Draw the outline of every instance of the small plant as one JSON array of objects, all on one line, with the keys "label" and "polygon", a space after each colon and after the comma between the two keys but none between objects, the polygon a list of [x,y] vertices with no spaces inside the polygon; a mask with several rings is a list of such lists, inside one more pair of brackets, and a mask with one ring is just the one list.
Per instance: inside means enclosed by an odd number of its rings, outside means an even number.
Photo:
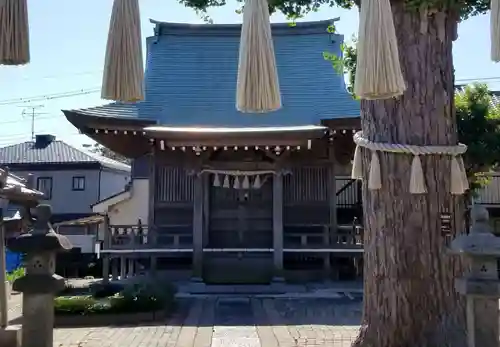
[{"label": "small plant", "polygon": [[120,284],[116,283],[94,283],[90,285],[90,290],[94,298],[103,298],[110,297],[124,290],[124,286]]},{"label": "small plant", "polygon": [[91,296],[64,296],[62,297],[57,297],[54,302],[55,313],[60,314],[82,315],[86,315],[94,313],[106,312],[107,307]]},{"label": "small plant", "polygon": [[120,312],[145,312],[155,310],[162,308],[169,309],[173,307],[175,296],[175,287],[170,284],[164,285],[160,283],[140,283],[126,286],[123,291],[114,295],[111,299],[112,310],[116,310]]},{"label": "small plant", "polygon": [[11,284],[12,283],[17,279],[23,277],[25,274],[25,268],[20,267],[7,274],[7,282],[8,280]]}]

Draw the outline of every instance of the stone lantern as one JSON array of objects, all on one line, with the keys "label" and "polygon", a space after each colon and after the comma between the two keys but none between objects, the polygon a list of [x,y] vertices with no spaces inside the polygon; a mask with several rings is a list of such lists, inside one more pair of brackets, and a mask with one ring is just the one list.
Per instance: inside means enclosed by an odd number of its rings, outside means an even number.
[{"label": "stone lantern", "polygon": [[51,209],[49,205],[37,205],[35,212],[36,219],[32,233],[23,234],[9,241],[8,248],[13,251],[26,254],[26,275],[16,280],[13,285],[13,289],[23,293],[23,308],[22,344],[23,347],[53,347],[54,303],[54,295],[64,289],[65,283],[63,278],[55,274],[55,260],[57,252],[69,250],[73,247],[65,236],[56,234],[50,225]]},{"label": "stone lantern", "polygon": [[455,286],[459,293],[466,296],[467,308],[467,323],[468,347],[499,347],[499,307],[500,285],[497,260],[500,256],[500,238],[493,235],[489,220],[488,211],[484,208],[476,205],[473,209],[471,218],[473,223],[469,234],[459,236],[451,242],[451,254],[459,254],[466,257],[471,270],[465,277],[456,279]]}]

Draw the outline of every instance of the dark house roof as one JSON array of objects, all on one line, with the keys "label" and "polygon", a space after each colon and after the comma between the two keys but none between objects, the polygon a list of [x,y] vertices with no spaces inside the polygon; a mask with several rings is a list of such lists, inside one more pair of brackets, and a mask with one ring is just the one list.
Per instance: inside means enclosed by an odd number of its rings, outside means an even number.
[{"label": "dark house roof", "polygon": [[322,58],[325,51],[341,56],[342,35],[327,33],[331,20],[312,22],[301,22],[292,27],[287,23],[271,24],[283,104],[282,109],[266,114],[245,114],[237,111],[235,105],[238,59],[241,25],[233,24],[221,25],[164,23],[152,21],[155,25],[155,35],[147,39],[147,60],[145,78],[146,100],[135,104],[118,103],[87,109],[70,111],[100,121],[104,118],[120,118],[155,121],[160,125],[210,127],[252,127],[320,125],[322,120],[349,118],[359,118],[360,112],[359,102],[353,99],[347,91],[343,75],[336,72],[329,61]]},{"label": "dark house roof", "polygon": [[35,165],[93,165],[115,170],[124,171],[130,171],[130,166],[120,162],[95,154],[78,149],[62,141],[56,140],[54,136],[50,135],[37,135],[35,141],[30,141],[10,146],[0,148],[0,165],[7,166],[12,169],[24,167],[29,168]]}]

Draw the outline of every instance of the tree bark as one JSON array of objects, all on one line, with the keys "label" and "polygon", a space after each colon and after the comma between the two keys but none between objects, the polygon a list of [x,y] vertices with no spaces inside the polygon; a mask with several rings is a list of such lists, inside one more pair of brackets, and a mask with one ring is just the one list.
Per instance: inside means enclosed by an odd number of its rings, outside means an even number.
[{"label": "tree bark", "polygon": [[[454,278],[460,276],[463,268],[461,259],[446,254],[446,241],[464,232],[462,198],[450,195],[450,158],[445,156],[423,156],[422,161],[428,193],[421,195],[411,195],[409,191],[411,156],[380,153],[382,189],[374,192],[367,189],[367,179],[363,183],[363,199],[365,224],[364,307],[362,328],[354,347],[421,347],[466,346],[464,301],[454,290]],[[392,7],[398,42],[401,65],[408,89],[401,98],[381,101],[361,101],[362,131],[371,141],[419,145],[457,145],[457,130],[454,112],[454,76],[452,54],[452,45],[456,32],[456,16],[444,10],[423,15],[417,11],[405,10],[403,1],[394,1]],[[453,222],[452,235],[443,235],[440,222],[442,213],[451,213]],[[364,177],[368,177],[371,154],[363,150]]]}]

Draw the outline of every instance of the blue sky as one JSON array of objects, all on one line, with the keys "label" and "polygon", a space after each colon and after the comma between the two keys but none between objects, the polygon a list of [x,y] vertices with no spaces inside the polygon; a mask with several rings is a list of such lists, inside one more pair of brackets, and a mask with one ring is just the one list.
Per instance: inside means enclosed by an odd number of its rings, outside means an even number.
[{"label": "blue sky", "polygon": [[[34,129],[38,133],[52,133],[58,138],[78,146],[92,142],[84,136],[78,134],[75,128],[66,121],[60,110],[88,107],[105,103],[100,98],[99,92],[112,0],[87,0],[83,1],[67,0],[29,0],[31,52],[31,64],[20,67],[0,66],[0,146],[26,141],[31,138],[31,119],[22,113],[31,112],[30,106],[44,106],[35,110],[38,114]],[[459,37],[454,46],[454,60],[457,82],[468,82],[473,79],[484,78],[492,78],[491,88],[500,90],[500,65],[489,61],[489,16],[479,16],[466,21],[459,26]],[[149,23],[149,19],[174,22],[195,23],[203,23],[194,11],[179,4],[174,0],[141,0],[142,32],[144,38],[152,34],[153,25]],[[358,9],[349,11],[326,7],[317,12],[309,15],[302,20],[319,20],[341,17],[336,29],[349,40],[357,32],[358,22]],[[214,9],[208,12],[215,23],[234,23],[241,22],[241,16],[234,12],[240,6],[236,1],[228,0],[228,5],[222,8]],[[20,104],[12,104],[11,101],[23,98],[78,91],[79,90],[90,91],[85,95],[47,100],[41,100]],[[286,21],[282,15],[277,14],[272,17],[273,22]]]}]

